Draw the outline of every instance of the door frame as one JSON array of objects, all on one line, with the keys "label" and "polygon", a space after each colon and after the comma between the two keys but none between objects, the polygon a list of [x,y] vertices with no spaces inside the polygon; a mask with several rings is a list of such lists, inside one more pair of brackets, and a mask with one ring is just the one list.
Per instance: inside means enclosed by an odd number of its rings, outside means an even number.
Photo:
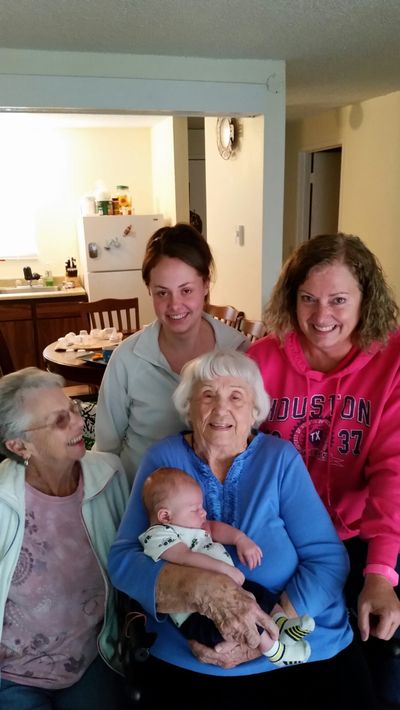
[{"label": "door frame", "polygon": [[297,184],[297,206],[295,248],[309,239],[309,235],[311,216],[311,195],[310,186],[312,170],[312,156],[316,153],[329,151],[340,148],[342,152],[342,144],[336,144],[305,151],[300,151],[298,155]]}]

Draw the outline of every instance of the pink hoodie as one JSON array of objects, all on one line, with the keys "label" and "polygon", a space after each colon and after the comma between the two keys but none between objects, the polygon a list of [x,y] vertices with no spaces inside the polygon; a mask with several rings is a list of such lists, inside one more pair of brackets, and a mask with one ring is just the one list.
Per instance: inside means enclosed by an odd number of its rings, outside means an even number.
[{"label": "pink hoodie", "polygon": [[266,391],[270,394],[272,401],[271,411],[261,430],[289,439],[302,455],[317,490],[329,512],[341,539],[358,536],[369,541],[367,564],[385,564],[395,568],[400,547],[400,329],[391,337],[386,347],[375,344],[365,351],[354,348],[336,369],[327,373],[310,369],[296,333],[292,331],[281,348],[275,336],[271,335],[256,341],[246,353],[257,362],[262,374]]}]

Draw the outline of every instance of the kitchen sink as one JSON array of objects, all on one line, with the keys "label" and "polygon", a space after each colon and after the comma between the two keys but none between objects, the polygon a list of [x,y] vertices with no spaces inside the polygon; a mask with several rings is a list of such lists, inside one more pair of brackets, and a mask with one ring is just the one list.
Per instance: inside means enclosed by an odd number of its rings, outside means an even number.
[{"label": "kitchen sink", "polygon": [[48,286],[36,284],[31,286],[29,285],[13,286],[0,288],[0,294],[15,294],[28,293],[26,294],[35,293],[42,293],[53,292],[59,290],[57,286]]}]

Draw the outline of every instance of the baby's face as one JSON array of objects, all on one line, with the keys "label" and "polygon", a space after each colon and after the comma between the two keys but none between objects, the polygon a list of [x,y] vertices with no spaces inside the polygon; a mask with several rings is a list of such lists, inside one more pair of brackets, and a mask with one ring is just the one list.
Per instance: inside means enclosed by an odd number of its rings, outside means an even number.
[{"label": "baby's face", "polygon": [[202,528],[206,518],[206,512],[203,507],[203,497],[202,492],[199,486],[190,484],[191,485],[182,485],[177,492],[175,492],[168,506],[171,512],[171,523],[179,526],[191,528]]}]

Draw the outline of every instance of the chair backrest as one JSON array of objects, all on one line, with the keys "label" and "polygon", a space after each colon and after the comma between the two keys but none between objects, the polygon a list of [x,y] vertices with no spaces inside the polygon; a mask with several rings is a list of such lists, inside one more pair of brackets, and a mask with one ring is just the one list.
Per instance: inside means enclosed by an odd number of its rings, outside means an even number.
[{"label": "chair backrest", "polygon": [[137,297],[125,299],[105,299],[89,302],[81,302],[82,313],[86,313],[89,317],[90,327],[95,328],[116,327],[118,331],[127,334],[133,333],[140,329],[139,305]]},{"label": "chair backrest", "polygon": [[0,331],[0,376],[8,374],[15,370],[10,352],[5,338],[1,330]]},{"label": "chair backrest", "polygon": [[257,340],[265,335],[266,331],[265,325],[262,321],[256,320],[251,320],[243,318],[240,323],[240,331],[251,341]]},{"label": "chair backrest", "polygon": [[222,321],[231,326],[235,327],[238,317],[244,315],[234,307],[229,305],[225,306],[214,305],[210,304],[206,304],[204,309],[207,313],[213,317]]}]

